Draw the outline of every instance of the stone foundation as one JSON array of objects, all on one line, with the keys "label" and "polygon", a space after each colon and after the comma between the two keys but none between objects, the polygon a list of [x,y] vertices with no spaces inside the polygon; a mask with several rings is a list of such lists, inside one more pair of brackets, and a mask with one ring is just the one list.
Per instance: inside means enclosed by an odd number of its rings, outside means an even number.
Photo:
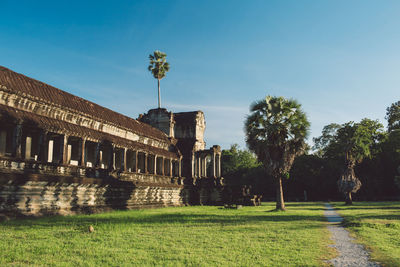
[{"label": "stone foundation", "polygon": [[63,166],[49,166],[45,164],[34,164],[1,159],[0,180],[0,213],[16,215],[32,215],[37,216],[58,214],[62,215],[98,212],[116,209],[130,209],[171,206],[180,206],[187,203],[189,198],[184,191],[183,186],[177,178],[145,174],[124,173],[118,178],[114,177],[115,173],[109,173],[105,170],[97,170],[86,168]]}]

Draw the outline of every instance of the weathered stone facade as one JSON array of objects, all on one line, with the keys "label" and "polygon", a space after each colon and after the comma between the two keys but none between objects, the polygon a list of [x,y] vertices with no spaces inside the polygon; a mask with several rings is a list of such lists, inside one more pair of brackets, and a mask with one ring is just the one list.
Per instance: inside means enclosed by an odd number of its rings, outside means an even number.
[{"label": "weathered stone facade", "polygon": [[165,109],[152,109],[146,114],[139,116],[139,120],[159,129],[165,133],[171,138],[177,140],[176,144],[182,155],[182,175],[185,177],[184,182],[186,190],[191,191],[190,203],[209,204],[221,202],[221,191],[223,184],[223,180],[221,176],[221,150],[218,145],[214,145],[209,149],[205,149],[206,145],[204,141],[204,133],[206,125],[203,111],[185,112],[175,113],[169,112]]},{"label": "weathered stone facade", "polygon": [[218,184],[220,184],[220,148],[216,146],[204,151],[205,144],[203,138],[205,126],[204,115],[201,111],[175,114],[162,109],[150,110],[148,114],[135,120],[63,91],[0,66],[0,213],[8,213],[30,215],[53,214],[64,214],[118,209],[165,206],[175,206],[194,203],[206,204],[218,201]]}]

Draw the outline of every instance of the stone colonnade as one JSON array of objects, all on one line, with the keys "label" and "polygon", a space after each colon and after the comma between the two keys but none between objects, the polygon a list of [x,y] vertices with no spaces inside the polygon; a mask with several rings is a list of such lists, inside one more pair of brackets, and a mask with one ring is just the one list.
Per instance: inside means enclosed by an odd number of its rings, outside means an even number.
[{"label": "stone colonnade", "polygon": [[140,149],[128,148],[107,140],[96,140],[91,137],[80,137],[43,129],[28,121],[13,123],[8,120],[1,120],[0,129],[0,156],[9,157],[31,161],[35,161],[43,163],[78,166],[88,168],[96,168],[114,171],[138,173],[160,175],[172,177],[181,177],[181,159],[169,157]]},{"label": "stone colonnade", "polygon": [[192,177],[201,178],[217,178],[221,177],[221,151],[220,147],[216,145],[207,150],[203,150],[199,151],[193,153],[192,160]]}]

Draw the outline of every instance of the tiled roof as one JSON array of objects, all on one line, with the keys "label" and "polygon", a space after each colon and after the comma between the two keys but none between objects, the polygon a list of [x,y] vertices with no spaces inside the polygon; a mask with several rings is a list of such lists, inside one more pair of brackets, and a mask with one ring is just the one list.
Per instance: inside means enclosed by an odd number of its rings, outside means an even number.
[{"label": "tiled roof", "polygon": [[135,150],[140,150],[172,158],[178,158],[176,153],[167,151],[159,148],[122,138],[99,131],[59,120],[16,109],[0,104],[0,119],[2,114],[26,122],[30,122],[35,124],[39,127],[48,131],[58,133],[64,133],[70,135],[97,141],[103,141],[107,140],[119,146],[129,148]]},{"label": "tiled roof", "polygon": [[22,95],[26,94],[43,100],[75,111],[81,113],[86,114],[100,121],[107,122],[116,126],[124,128],[140,135],[150,137],[168,142],[167,136],[162,132],[146,124],[106,108],[84,99],[71,94],[49,85],[21,74],[15,72],[4,67],[0,66],[0,84],[6,87],[16,93]]}]

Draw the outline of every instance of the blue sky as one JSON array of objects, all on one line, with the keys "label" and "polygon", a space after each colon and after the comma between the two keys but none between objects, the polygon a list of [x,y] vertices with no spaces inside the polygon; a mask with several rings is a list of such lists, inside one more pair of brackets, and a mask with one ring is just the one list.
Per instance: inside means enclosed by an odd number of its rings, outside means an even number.
[{"label": "blue sky", "polygon": [[391,103],[400,100],[400,1],[317,1],[255,1],[187,1],[15,1],[1,0],[0,29],[0,65],[42,81],[134,118],[157,105],[156,81],[147,70],[148,55],[157,49],[167,53],[171,68],[166,78],[161,81],[162,105],[172,111],[204,110],[207,124],[206,135],[207,146],[219,143],[224,149],[235,142],[245,147],[243,125],[250,104],[268,94],[296,98],[303,106],[312,124],[310,137],[319,136],[323,126],[333,122],[341,123],[366,117],[379,120],[385,124],[385,110]]}]

